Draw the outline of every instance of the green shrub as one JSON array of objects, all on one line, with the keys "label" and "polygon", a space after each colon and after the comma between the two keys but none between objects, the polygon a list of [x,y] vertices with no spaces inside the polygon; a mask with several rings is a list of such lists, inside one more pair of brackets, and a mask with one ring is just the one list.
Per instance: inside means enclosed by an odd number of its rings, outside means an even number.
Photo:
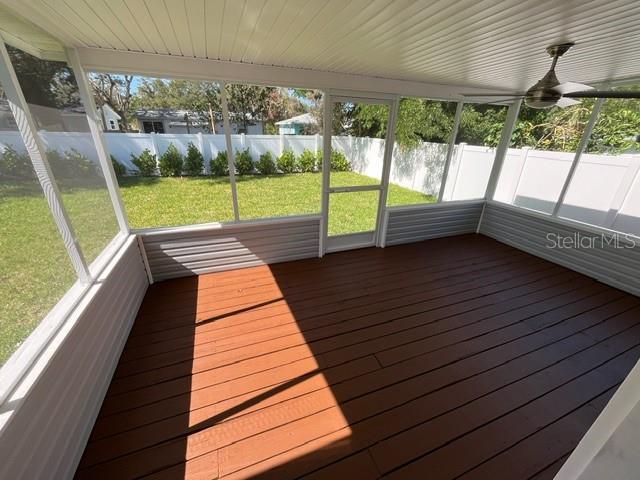
[{"label": "green shrub", "polygon": [[86,178],[94,176],[98,173],[97,169],[97,165],[92,162],[85,156],[77,150],[73,148],[64,152],[64,160],[67,166],[70,170],[68,178],[74,179],[75,178]]},{"label": "green shrub", "polygon": [[46,150],[46,156],[54,176],[58,180],[73,180],[81,178],[87,178],[96,175],[96,166],[81,153],[72,147],[71,149],[64,152],[64,154],[60,154],[57,150]]},{"label": "green shrub", "polygon": [[253,173],[254,169],[253,160],[250,153],[248,148],[241,151],[236,151],[235,162],[235,166],[237,171],[239,175],[245,175]]},{"label": "green shrub", "polygon": [[265,175],[271,175],[276,173],[276,166],[275,161],[271,152],[267,151],[260,156],[259,160],[256,165],[256,168],[260,174]]},{"label": "green shrub", "polygon": [[184,171],[185,175],[194,176],[201,175],[203,171],[204,164],[204,160],[203,156],[197,147],[190,141],[187,147],[187,154],[184,160]]},{"label": "green shrub", "polygon": [[7,145],[0,156],[0,174],[9,178],[24,179],[29,179],[34,178],[34,170],[33,170],[29,155],[26,153],[18,153],[11,145]]},{"label": "green shrub", "polygon": [[110,155],[111,161],[114,171],[115,175],[118,177],[122,177],[126,175],[126,170],[125,166],[118,161],[113,155]]},{"label": "green shrub", "polygon": [[228,176],[229,174],[227,151],[220,151],[215,158],[212,158],[210,162],[210,169],[211,175],[216,176]]},{"label": "green shrub", "polygon": [[139,169],[140,175],[145,176],[151,176],[155,175],[157,166],[156,157],[157,156],[153,155],[149,149],[146,149],[137,157],[131,153],[132,163]]},{"label": "green shrub", "polygon": [[311,172],[315,171],[317,163],[317,158],[315,153],[307,149],[305,149],[301,154],[299,158],[299,167],[301,172]]},{"label": "green shrub", "polygon": [[159,168],[161,176],[179,176],[182,174],[183,166],[183,156],[172,142],[164,154],[160,157],[159,164]]},{"label": "green shrub", "polygon": [[336,150],[332,150],[330,158],[330,166],[332,171],[351,171],[351,165],[344,153]]},{"label": "green shrub", "polygon": [[277,166],[279,170],[283,173],[288,174],[296,172],[298,169],[298,164],[297,159],[293,151],[289,149],[285,149],[280,156],[277,161]]},{"label": "green shrub", "polygon": [[315,154],[316,158],[316,163],[318,171],[322,171],[323,163],[323,151],[322,149],[318,149]]}]

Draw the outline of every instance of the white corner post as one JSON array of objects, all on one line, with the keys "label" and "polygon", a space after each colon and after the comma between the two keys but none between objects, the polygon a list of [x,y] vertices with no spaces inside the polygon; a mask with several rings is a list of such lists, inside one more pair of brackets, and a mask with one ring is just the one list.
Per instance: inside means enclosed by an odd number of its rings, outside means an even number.
[{"label": "white corner post", "polygon": [[229,116],[228,105],[226,91],[226,85],[223,81],[220,85],[221,91],[221,102],[223,119],[223,123],[227,153],[230,183],[231,188],[234,216],[235,220],[240,221],[235,174],[235,162],[231,136]]},{"label": "white corner post", "polygon": [[493,199],[502,168],[515,127],[522,101],[522,99],[518,99],[509,106],[505,123],[497,149],[492,169],[485,193],[485,200],[491,200]]},{"label": "white corner post", "polygon": [[328,92],[324,92],[323,119],[323,148],[322,171],[322,194],[321,213],[320,246],[319,256],[322,257],[326,251],[326,241],[328,234],[329,204],[330,176],[330,163],[332,132],[332,101],[331,96]]},{"label": "white corner post", "polygon": [[378,215],[376,225],[376,246],[380,247],[384,247],[384,236],[386,236],[386,204],[390,175],[395,139],[395,135],[400,99],[396,97],[391,103],[390,108],[383,160],[383,165],[381,181],[381,186],[379,196]]},{"label": "white corner post", "polygon": [[74,73],[81,99],[85,108],[87,120],[93,141],[106,183],[110,197],[121,232],[128,234],[130,230],[128,219],[120,193],[115,173],[106,144],[94,100],[88,77],[79,61],[79,57],[75,48],[67,48],[66,52],[69,63]]},{"label": "white corner post", "polygon": [[91,278],[87,264],[73,227],[66,210],[59,190],[46,157],[45,149],[38,135],[36,125],[31,115],[25,98],[23,94],[3,40],[0,37],[0,82],[6,95],[9,106],[13,114],[23,141],[26,147],[38,180],[42,188],[57,227],[61,235],[74,269],[81,281],[87,283]]},{"label": "white corner post", "polygon": [[437,201],[438,203],[442,202],[449,173],[452,158],[455,147],[455,143],[459,127],[464,104],[463,102],[458,102],[456,108],[453,126],[446,155],[445,164]]},{"label": "white corner post", "polygon": [[557,201],[552,212],[552,216],[556,217],[564,201],[578,165],[579,165],[580,159],[586,148],[592,132],[599,115],[604,99],[605,98],[598,98],[595,102],[588,122],[583,133],[575,153],[573,161]]}]

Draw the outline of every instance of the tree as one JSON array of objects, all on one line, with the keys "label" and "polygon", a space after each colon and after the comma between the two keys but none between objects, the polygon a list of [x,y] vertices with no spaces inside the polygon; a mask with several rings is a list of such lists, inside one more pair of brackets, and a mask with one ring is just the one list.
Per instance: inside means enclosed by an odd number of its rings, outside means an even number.
[{"label": "tree", "polygon": [[316,120],[314,125],[304,126],[302,134],[310,135],[322,133],[323,125],[323,95],[322,91],[313,89],[305,89],[298,88],[290,90],[292,96],[298,100],[304,113],[309,113]]},{"label": "tree", "polygon": [[[455,113],[455,104],[411,97],[401,99],[399,107],[395,136],[396,141],[401,148],[408,149],[416,148],[423,142],[448,143]],[[386,105],[342,103],[335,106],[333,114],[334,133],[339,134],[385,138],[388,125],[389,109]]]},{"label": "tree", "polygon": [[65,62],[42,60],[19,49],[7,45],[7,49],[22,90],[28,103],[55,108],[79,107],[81,103],[76,82],[72,71]]},{"label": "tree", "polygon": [[241,84],[227,84],[228,106],[231,119],[237,125],[241,125],[241,131],[247,132],[249,125],[255,125],[258,119],[264,120],[268,116],[269,108],[269,100],[273,93],[274,87],[266,87]]},{"label": "tree", "polygon": [[121,75],[101,74],[91,74],[90,79],[93,88],[96,104],[100,107],[105,104],[108,105],[121,116],[122,123],[121,128],[125,131],[129,131],[129,121],[133,104],[134,96],[132,90],[133,75]]},{"label": "tree", "polygon": [[211,132],[215,131],[215,122],[220,120],[220,88],[219,83],[204,81],[151,79],[143,79],[138,88],[135,101],[136,108],[186,110],[195,115],[201,123]]}]

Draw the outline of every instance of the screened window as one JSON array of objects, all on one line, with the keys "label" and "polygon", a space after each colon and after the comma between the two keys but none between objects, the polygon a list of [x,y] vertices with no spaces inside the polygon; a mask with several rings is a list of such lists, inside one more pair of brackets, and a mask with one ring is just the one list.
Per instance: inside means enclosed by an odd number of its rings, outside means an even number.
[{"label": "screened window", "polygon": [[19,82],[36,125],[37,133],[46,149],[46,156],[87,262],[92,262],[114,237],[120,231],[87,121],[85,110],[79,97],[77,83],[67,63],[42,60],[13,47],[7,47]]},{"label": "screened window", "polygon": [[[640,162],[640,145],[636,138],[640,130],[640,100],[620,99],[606,99],[603,104],[586,149],[581,157],[558,214],[563,217],[619,231],[640,235],[640,184],[639,180]],[[631,86],[624,89],[639,89],[639,86]]]},{"label": "screened window", "polygon": [[574,159],[576,150],[590,116],[593,101],[587,101],[567,108],[535,109],[522,105],[507,154],[504,161],[494,198],[499,201],[551,214],[559,197]]},{"label": "screened window", "polygon": [[475,199],[484,197],[495,158],[496,148],[499,142],[504,125],[508,108],[504,106],[500,106],[484,104],[464,104],[460,124],[456,138],[455,147],[451,160],[443,197],[443,201]]},{"label": "screened window", "polygon": [[242,132],[231,136],[234,152],[239,214],[241,220],[319,213],[321,208],[322,176],[320,172],[322,160],[322,112],[323,98],[321,92],[314,90],[270,87],[242,84],[227,84],[227,93],[229,114],[232,132]]},{"label": "screened window", "polygon": [[12,122],[5,122],[0,131],[0,227],[0,244],[2,251],[0,258],[0,349],[0,367],[8,359],[76,280],[76,276],[35,173],[12,114],[5,99],[0,104],[3,116],[11,118]]},{"label": "screened window", "polygon": [[[121,127],[127,134],[105,134],[107,146],[115,166],[121,193],[131,227],[138,228],[177,226],[215,222],[229,222],[235,220],[232,199],[225,139],[222,129],[220,86],[217,82],[177,80],[99,73],[92,73],[90,78],[97,104],[109,104],[121,117]],[[121,101],[126,98],[131,99],[127,104]],[[148,119],[162,117],[162,121]]]},{"label": "screened window", "polygon": [[388,205],[399,205],[429,203],[437,201],[442,181],[456,109],[456,103],[438,101],[413,97],[401,99],[399,107],[390,175],[390,181],[387,201]]}]

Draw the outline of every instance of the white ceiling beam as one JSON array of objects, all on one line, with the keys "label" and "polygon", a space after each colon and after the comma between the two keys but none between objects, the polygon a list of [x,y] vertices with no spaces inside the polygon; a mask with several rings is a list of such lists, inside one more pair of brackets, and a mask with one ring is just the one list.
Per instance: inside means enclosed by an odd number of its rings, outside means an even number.
[{"label": "white ceiling beam", "polygon": [[[395,94],[393,95],[426,97],[435,99],[455,101],[462,100],[461,93],[484,93],[487,89],[458,85],[448,85],[401,80],[395,79],[293,68],[247,64],[236,62],[192,58],[177,56],[122,51],[83,47],[78,49],[79,58],[84,68],[88,71],[144,75],[165,78],[175,78],[197,80],[213,80],[276,86],[314,88],[324,90],[333,90],[338,89],[345,91]],[[465,97],[465,102],[487,102],[484,98]]]}]

